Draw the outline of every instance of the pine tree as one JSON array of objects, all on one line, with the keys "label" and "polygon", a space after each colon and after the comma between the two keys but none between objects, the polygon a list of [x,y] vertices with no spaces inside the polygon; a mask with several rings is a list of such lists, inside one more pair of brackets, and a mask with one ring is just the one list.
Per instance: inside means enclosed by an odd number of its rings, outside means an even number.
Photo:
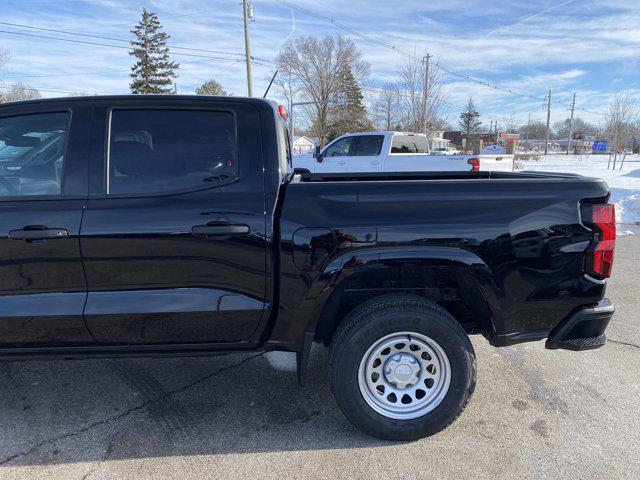
[{"label": "pine tree", "polygon": [[157,18],[157,14],[143,9],[141,20],[131,32],[137,39],[130,42],[132,50],[128,53],[136,58],[136,62],[132,68],[130,87],[131,92],[135,94],[161,94],[174,92],[173,80],[177,77],[176,71],[179,67],[178,63],[169,60],[169,48],[165,45],[170,36],[162,31],[162,27]]},{"label": "pine tree", "polygon": [[345,105],[342,107],[337,106],[332,109],[332,118],[329,125],[328,132],[328,138],[330,140],[348,132],[356,132],[369,130],[373,128],[367,117],[366,108],[363,103],[363,95],[350,67],[343,68],[339,75],[340,81],[337,91],[344,92],[346,99]]},{"label": "pine tree", "polygon": [[229,96],[229,93],[225,91],[221,84],[215,80],[211,79],[200,86],[200,87],[196,88],[195,93],[199,95],[210,95],[225,96]]},{"label": "pine tree", "polygon": [[465,110],[460,115],[459,125],[467,142],[467,148],[470,148],[470,143],[474,135],[478,133],[481,125],[480,116],[476,108],[472,98],[470,98]]}]

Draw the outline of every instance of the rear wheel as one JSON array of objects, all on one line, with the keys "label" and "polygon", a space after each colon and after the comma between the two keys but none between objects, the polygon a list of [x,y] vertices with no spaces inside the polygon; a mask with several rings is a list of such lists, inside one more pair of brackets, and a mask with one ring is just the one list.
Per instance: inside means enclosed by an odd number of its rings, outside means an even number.
[{"label": "rear wheel", "polygon": [[331,344],[330,363],[332,389],[337,402],[347,418],[363,431],[377,437],[395,440],[413,440],[434,434],[449,425],[464,409],[475,387],[476,366],[473,348],[466,333],[449,313],[436,304],[417,296],[407,295],[396,295],[376,298],[364,303],[352,311],[339,326]]}]

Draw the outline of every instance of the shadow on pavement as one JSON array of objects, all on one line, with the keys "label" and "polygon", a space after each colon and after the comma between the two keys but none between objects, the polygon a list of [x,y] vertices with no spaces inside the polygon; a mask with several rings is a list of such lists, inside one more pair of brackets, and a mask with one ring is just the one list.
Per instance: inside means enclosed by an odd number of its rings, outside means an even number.
[{"label": "shadow on pavement", "polygon": [[389,445],[358,432],[340,413],[331,394],[327,374],[326,348],[316,347],[312,356],[307,387],[298,387],[296,379],[294,354],[274,353],[233,354],[214,357],[157,359],[134,359],[0,363],[0,466],[8,466],[98,461],[144,457],[351,448]]}]

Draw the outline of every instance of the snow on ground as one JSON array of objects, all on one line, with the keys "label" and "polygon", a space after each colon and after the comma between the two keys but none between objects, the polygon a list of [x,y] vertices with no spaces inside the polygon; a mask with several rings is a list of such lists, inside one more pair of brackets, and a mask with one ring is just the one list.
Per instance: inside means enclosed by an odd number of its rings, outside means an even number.
[{"label": "snow on ground", "polygon": [[611,200],[616,206],[616,219],[618,223],[627,224],[619,226],[619,233],[639,233],[640,217],[640,155],[627,155],[621,170],[620,155],[618,159],[615,172],[611,167],[608,170],[609,155],[576,156],[572,155],[549,155],[541,156],[539,161],[532,160],[524,161],[518,160],[517,165],[518,170],[529,170],[574,173],[586,176],[596,177],[604,179],[611,189]]}]

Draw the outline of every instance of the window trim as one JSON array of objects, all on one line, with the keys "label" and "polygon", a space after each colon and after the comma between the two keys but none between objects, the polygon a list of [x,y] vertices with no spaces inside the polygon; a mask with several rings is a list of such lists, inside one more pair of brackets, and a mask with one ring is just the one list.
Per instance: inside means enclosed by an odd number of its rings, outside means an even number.
[{"label": "window trim", "polygon": [[0,202],[31,201],[41,201],[82,199],[86,197],[77,195],[69,196],[65,195],[64,191],[65,177],[65,173],[68,161],[68,151],[73,115],[73,110],[71,107],[61,108],[53,108],[49,109],[44,109],[40,110],[14,113],[4,113],[0,112],[0,119],[22,116],[63,113],[68,115],[67,132],[66,130],[63,158],[63,164],[61,172],[60,193],[53,195],[18,195],[4,196],[0,195]]},{"label": "window trim", "polygon": [[[93,198],[135,198],[158,197],[169,196],[200,191],[217,188],[238,182],[240,178],[240,161],[239,148],[238,125],[236,112],[232,109],[218,108],[208,108],[201,106],[170,106],[148,105],[117,105],[108,108],[106,114],[106,123],[104,144],[103,167],[103,191],[101,195],[94,196]],[[215,113],[227,113],[231,115],[234,123],[235,151],[237,161],[236,174],[232,177],[215,184],[189,187],[178,189],[156,191],[152,192],[130,193],[109,193],[109,177],[110,157],[111,131],[112,115],[115,110],[144,110],[199,111]]]}]

